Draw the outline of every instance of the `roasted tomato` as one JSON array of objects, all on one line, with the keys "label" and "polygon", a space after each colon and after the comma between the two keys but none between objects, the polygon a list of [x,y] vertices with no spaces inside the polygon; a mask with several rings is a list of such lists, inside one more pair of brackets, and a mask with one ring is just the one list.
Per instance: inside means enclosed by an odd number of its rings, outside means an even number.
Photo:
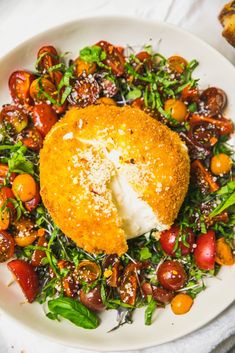
[{"label": "roasted tomato", "polygon": [[38,52],[37,57],[38,62],[37,63],[37,68],[39,72],[43,73],[53,66],[59,64],[59,57],[56,49],[52,46],[42,46]]},{"label": "roasted tomato", "polygon": [[[175,255],[174,248],[177,240],[179,243],[179,249],[181,250],[181,254],[184,256],[188,254],[193,251],[193,246],[195,238],[195,237],[191,229],[188,228],[184,230],[180,236],[179,235],[180,231],[180,227],[176,225],[174,225],[168,230],[161,232],[160,243],[162,247],[162,248],[168,255],[173,256]],[[187,246],[183,243],[182,239],[185,235],[185,242],[189,245]]]},{"label": "roasted tomato", "polygon": [[19,133],[28,126],[28,117],[26,113],[20,108],[16,106],[12,105],[5,105],[2,110],[0,114],[0,122],[1,122],[5,125],[10,125],[15,133]]},{"label": "roasted tomato", "polygon": [[197,246],[194,252],[194,256],[196,264],[200,269],[205,270],[210,270],[214,268],[216,251],[215,233],[213,230],[209,230],[206,234],[202,234],[198,237],[197,242],[196,241]]},{"label": "roasted tomato", "polygon": [[45,137],[50,130],[53,125],[57,122],[57,115],[51,106],[45,103],[41,103],[34,106],[32,112],[32,117],[34,125],[43,137]]},{"label": "roasted tomato", "polygon": [[135,55],[137,59],[141,61],[142,62],[143,62],[151,58],[151,55],[149,53],[145,51],[142,51],[140,52]]},{"label": "roasted tomato", "polygon": [[228,173],[231,171],[233,162],[232,163],[232,159],[227,155],[223,153],[221,153],[212,157],[210,165],[210,168],[213,174],[218,175],[223,175]]},{"label": "roasted tomato", "polygon": [[154,289],[153,287],[153,299],[163,304],[167,304],[170,303],[174,296],[175,295],[173,291],[168,290],[164,288],[159,287],[155,287]]},{"label": "roasted tomato", "polygon": [[79,58],[78,58],[74,61],[75,67],[75,69],[77,76],[80,76],[85,73],[85,75],[87,75],[95,73],[97,67],[96,63],[92,62],[90,63],[83,60]]},{"label": "roasted tomato", "polygon": [[106,53],[106,59],[102,61],[108,66],[109,66],[115,75],[119,76],[123,75],[125,67],[125,58],[123,54],[123,50],[119,48],[118,48],[111,44],[105,41],[101,41],[95,44],[103,49],[102,50]]},{"label": "roasted tomato", "polygon": [[30,212],[32,212],[38,205],[41,199],[40,195],[39,188],[38,184],[36,184],[36,193],[34,197],[30,200],[25,202],[24,205],[26,209]]},{"label": "roasted tomato", "polygon": [[11,218],[11,211],[14,211],[14,205],[11,203],[12,202],[7,200],[11,198],[14,199],[14,195],[11,189],[7,187],[2,187],[0,190],[0,228],[1,230],[5,230],[9,227]]},{"label": "roasted tomato", "polygon": [[15,220],[13,224],[14,226],[14,238],[15,242],[18,246],[23,247],[27,246],[31,244],[36,240],[38,236],[38,232],[35,228],[35,225],[30,218],[21,217],[19,220]]},{"label": "roasted tomato", "polygon": [[81,107],[85,107],[89,105],[94,104],[99,97],[99,90],[100,92],[99,86],[96,80],[92,77],[81,77],[81,78],[75,81],[73,88],[68,98],[68,101],[73,105],[77,105]]},{"label": "roasted tomato", "polygon": [[108,255],[104,260],[103,264],[104,272],[104,276],[106,279],[106,283],[111,287],[116,287],[119,285],[120,279],[120,274],[121,268],[120,261],[117,255],[111,254],[113,255]]},{"label": "roasted tomato", "polygon": [[20,135],[18,135],[18,140],[22,141],[22,142],[26,147],[31,149],[37,151],[41,149],[43,144],[43,139],[41,135],[37,129],[33,127],[33,128],[24,129]]},{"label": "roasted tomato", "polygon": [[[46,255],[45,251],[37,249],[35,250],[34,250],[31,261],[31,264],[35,267],[37,267],[41,265],[42,259],[46,257]],[[44,247],[42,246],[46,247],[47,245],[47,241],[45,235],[39,237],[37,242],[37,246]]]},{"label": "roasted tomato", "polygon": [[57,90],[56,86],[52,83],[50,79],[45,77],[41,77],[36,79],[32,82],[32,83],[30,87],[30,95],[32,99],[36,102],[44,102],[48,100],[53,99],[56,103],[57,97]]},{"label": "roasted tomato", "polygon": [[168,63],[170,69],[175,72],[180,74],[183,73],[187,65],[187,62],[183,57],[175,55],[176,56],[172,56],[167,59]]},{"label": "roasted tomato", "polygon": [[29,201],[36,196],[37,190],[37,185],[34,179],[31,175],[27,174],[19,174],[14,180],[12,185],[12,189],[15,196],[19,198],[23,202]]},{"label": "roasted tomato", "polygon": [[160,284],[166,289],[175,291],[181,289],[185,284],[187,280],[187,275],[183,266],[180,262],[176,261],[170,261],[170,260],[162,263],[159,267],[157,271],[157,277],[159,281]]},{"label": "roasted tomato", "polygon": [[15,278],[19,284],[23,292],[29,303],[33,302],[36,297],[37,294],[39,289],[39,284],[38,277],[32,265],[23,260],[17,259],[10,261],[7,265],[13,274]]},{"label": "roasted tomato", "polygon": [[3,230],[0,230],[0,262],[3,262],[11,258],[14,254],[14,249],[15,243],[13,237],[7,232]]},{"label": "roasted tomato", "polygon": [[175,296],[171,302],[171,308],[174,314],[179,315],[185,314],[186,313],[190,310],[192,305],[193,305],[193,301],[192,297],[187,294],[181,293]]},{"label": "roasted tomato", "polygon": [[214,192],[218,190],[219,189],[219,185],[214,180],[212,176],[209,172],[203,165],[199,160],[195,160],[191,165],[191,174],[192,178],[199,186],[202,190],[203,192],[207,192],[209,190],[210,192]]},{"label": "roasted tomato", "polygon": [[73,263],[64,260],[60,260],[58,263],[58,268],[59,266],[60,270],[67,269],[65,270],[69,272],[64,276],[63,275],[62,281],[61,279],[63,289],[66,296],[71,297],[73,297],[77,296],[78,292],[78,286],[79,284],[77,280],[77,272]]},{"label": "roasted tomato", "polygon": [[195,102],[196,104],[199,100],[199,92],[197,88],[196,87],[194,88],[192,87],[191,89],[190,84],[183,89],[181,94],[181,98],[183,101],[187,101],[189,103]]},{"label": "roasted tomato", "polygon": [[234,126],[231,120],[229,120],[223,117],[216,119],[212,117],[194,114],[192,114],[190,118],[190,125],[192,126],[197,125],[201,123],[205,123],[209,124],[217,129],[219,133],[219,135],[227,135],[231,134],[234,130]]},{"label": "roasted tomato", "polygon": [[144,101],[144,99],[142,98],[138,98],[134,100],[131,104],[132,107],[137,108],[143,110],[145,106]]},{"label": "roasted tomato", "polygon": [[202,122],[198,124],[191,124],[188,136],[194,143],[207,149],[210,149],[218,140],[219,134],[219,130],[214,126],[205,122]]},{"label": "roasted tomato", "polygon": [[[9,168],[8,165],[1,163],[0,164],[0,184],[4,184],[5,181],[7,177],[9,172]],[[10,183],[12,183],[15,177],[16,177],[16,173],[10,173],[9,178]]]},{"label": "roasted tomato", "polygon": [[14,102],[20,104],[24,105],[28,105],[32,104],[32,101],[30,97],[30,88],[31,84],[35,78],[35,76],[27,71],[21,71],[16,71],[11,74],[8,84],[9,84],[10,93],[12,97]]},{"label": "roasted tomato", "polygon": [[225,266],[230,266],[234,264],[235,262],[235,257],[232,252],[231,248],[227,242],[226,241],[224,237],[220,238],[216,241],[216,254],[215,261],[219,264]]},{"label": "roasted tomato", "polygon": [[102,300],[101,295],[101,289],[100,285],[97,285],[88,292],[84,291],[86,290],[81,289],[79,295],[81,303],[85,305],[88,308],[93,311],[103,311],[105,308],[105,306]]},{"label": "roasted tomato", "polygon": [[222,112],[226,105],[227,101],[227,97],[224,91],[221,89],[214,87],[210,87],[203,91],[200,97],[200,98],[204,103],[205,107],[209,112],[212,115],[216,115]]},{"label": "roasted tomato", "polygon": [[98,279],[101,273],[101,270],[99,266],[93,261],[87,260],[82,260],[78,265],[77,269],[76,269],[78,277],[78,281],[87,283],[91,283]]}]

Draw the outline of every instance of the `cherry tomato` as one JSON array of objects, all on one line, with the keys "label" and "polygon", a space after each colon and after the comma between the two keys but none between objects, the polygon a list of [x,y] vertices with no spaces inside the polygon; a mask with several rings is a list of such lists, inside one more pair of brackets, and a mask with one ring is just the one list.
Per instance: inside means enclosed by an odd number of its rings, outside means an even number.
[{"label": "cherry tomato", "polygon": [[[35,267],[37,267],[41,265],[42,259],[46,257],[46,255],[45,251],[37,249],[35,250],[34,251],[31,260],[31,264]],[[45,235],[44,235],[40,237],[39,237],[37,242],[37,246],[42,246],[46,247],[47,245],[47,241]]]},{"label": "cherry tomato", "polygon": [[3,262],[11,258],[14,254],[14,247],[15,245],[13,237],[7,232],[3,230],[0,230],[0,262]]},{"label": "cherry tomato", "polygon": [[102,301],[101,294],[101,289],[100,285],[98,285],[93,288],[92,288],[87,294],[85,290],[81,289],[79,295],[81,303],[85,305],[88,308],[93,311],[103,311],[105,308],[105,306]]},{"label": "cherry tomato", "polygon": [[227,155],[223,153],[219,153],[221,154],[214,155],[211,160],[210,167],[211,170],[213,174],[217,175],[221,175],[226,174],[230,172],[232,167],[232,159]]},{"label": "cherry tomato", "polygon": [[187,115],[187,108],[185,104],[182,101],[174,99],[167,99],[169,100],[165,101],[164,106],[165,111],[171,114],[172,118],[173,118],[179,122],[183,122],[185,119]]},{"label": "cherry tomato", "polygon": [[120,272],[121,268],[120,261],[117,255],[107,255],[103,262],[104,273],[104,277],[106,277],[106,283],[111,287],[116,287],[119,285],[120,279]]},{"label": "cherry tomato", "polygon": [[3,186],[0,190],[0,195],[1,203],[3,202],[7,204],[6,205],[6,207],[10,209],[12,211],[14,211],[14,204],[10,201],[6,202],[8,198],[9,199],[13,199],[15,198],[13,192],[11,188]]},{"label": "cherry tomato", "polygon": [[230,266],[234,264],[235,262],[235,257],[232,252],[231,248],[227,242],[226,241],[224,237],[220,238],[216,241],[216,255],[215,260],[218,264],[226,266]]},{"label": "cherry tomato", "polygon": [[[0,164],[0,184],[4,184],[5,181],[8,175],[9,169],[8,165],[1,163]],[[11,184],[16,176],[16,173],[10,173],[9,180]]]},{"label": "cherry tomato", "polygon": [[190,103],[194,102],[198,102],[199,100],[199,92],[197,88],[195,87],[191,88],[190,85],[187,85],[182,91],[181,95],[181,99]]},{"label": "cherry tomato", "polygon": [[170,69],[175,72],[180,74],[183,73],[188,63],[187,62],[183,57],[175,55],[176,56],[172,56],[167,59],[169,66]]},{"label": "cherry tomato", "polygon": [[43,102],[48,101],[48,96],[49,96],[56,101],[57,97],[57,90],[56,86],[47,78],[45,77],[41,77],[36,79],[35,79],[32,83],[30,87],[30,95],[32,99],[36,102]]},{"label": "cherry tomato", "polygon": [[38,62],[37,67],[38,71],[42,73],[45,71],[46,71],[51,67],[56,65],[59,64],[59,57],[56,49],[52,46],[42,46],[38,52],[37,56]]},{"label": "cherry tomato", "polygon": [[[174,225],[168,230],[164,231],[161,233],[160,242],[162,248],[168,255],[173,256],[175,255],[174,249],[176,242],[176,241],[179,236],[180,231],[180,227],[176,225]],[[192,252],[195,237],[191,229],[187,228],[184,232],[186,235],[185,240],[188,244],[189,246],[188,247],[183,244],[182,240],[183,234],[181,235],[181,239],[177,240],[179,241],[179,247],[181,251],[181,254],[184,256]]]},{"label": "cherry tomato", "polygon": [[200,98],[204,102],[205,108],[209,111],[211,115],[216,115],[222,112],[226,105],[227,101],[227,97],[224,91],[221,89],[214,87],[210,87],[203,91]]},{"label": "cherry tomato", "polygon": [[14,199],[14,195],[11,189],[7,187],[2,187],[0,191],[0,229],[3,230],[7,230],[10,224],[11,214],[10,210],[14,211],[14,205],[9,201],[7,201],[7,199],[12,198]]},{"label": "cherry tomato", "polygon": [[171,302],[171,308],[174,314],[179,315],[187,313],[190,309],[193,304],[193,300],[192,297],[187,294],[181,293],[175,296]]},{"label": "cherry tomato", "polygon": [[205,148],[210,149],[218,140],[219,135],[219,131],[215,126],[211,126],[211,125],[205,122],[201,122],[203,123],[195,124],[191,124],[190,129],[188,134],[189,138],[195,142],[195,143],[204,147]]},{"label": "cherry tomato", "polygon": [[35,197],[37,191],[37,187],[36,183],[34,179],[31,175],[27,174],[19,174],[14,180],[12,185],[12,189],[15,196],[20,198],[21,201],[24,202],[28,201]]},{"label": "cherry tomato", "polygon": [[120,76],[124,74],[125,66],[125,59],[124,57],[122,48],[118,48],[109,43],[105,41],[101,41],[95,44],[100,47],[104,50],[106,54],[106,58],[107,59],[103,60],[103,63],[110,67],[114,74],[118,76]]},{"label": "cherry tomato", "polygon": [[39,284],[38,277],[32,265],[24,260],[16,259],[11,261],[6,264],[13,274],[15,278],[19,284],[23,292],[29,303],[33,302],[36,297],[37,294],[39,289]]},{"label": "cherry tomato", "polygon": [[65,295],[69,297],[74,297],[77,295],[78,291],[78,282],[76,279],[77,273],[75,277],[75,269],[74,264],[71,263],[71,262],[63,260],[61,260],[58,262],[58,266],[60,269],[64,269],[69,270],[69,273],[65,276],[62,279],[62,285]]},{"label": "cherry tomato", "polygon": [[219,185],[214,181],[212,176],[209,172],[203,165],[199,160],[195,160],[191,165],[191,172],[192,180],[194,180],[201,188],[205,193],[209,188],[210,193],[211,192],[214,192],[218,190],[219,189]]},{"label": "cherry tomato", "polygon": [[215,237],[215,233],[213,230],[209,230],[206,234],[202,234],[198,237],[197,242],[197,246],[194,252],[194,256],[196,264],[200,269],[205,270],[210,270],[214,268],[216,249]]},{"label": "cherry tomato", "polygon": [[144,108],[144,100],[141,96],[141,98],[138,98],[134,100],[131,104],[132,107],[137,108],[143,110]]},{"label": "cherry tomato", "polygon": [[174,296],[175,295],[173,291],[168,290],[164,288],[158,287],[157,287],[153,289],[153,299],[163,304],[167,304],[170,303]]},{"label": "cherry tomato", "polygon": [[80,76],[85,73],[87,76],[96,72],[97,67],[96,63],[92,62],[90,63],[83,60],[79,58],[78,58],[74,61],[75,67],[75,69],[77,76]]},{"label": "cherry tomato", "polygon": [[121,300],[125,303],[129,304],[130,305],[134,305],[136,300],[137,291],[138,283],[138,276],[137,271],[143,268],[149,267],[148,266],[148,264],[145,264],[140,262],[138,263],[131,263],[127,265],[124,271],[123,275],[119,289],[120,295]]},{"label": "cherry tomato", "polygon": [[211,151],[203,145],[202,145],[195,140],[192,135],[184,133],[185,132],[180,132],[179,134],[182,140],[186,143],[189,153],[189,155],[192,160],[199,159],[204,159],[211,154]]},{"label": "cherry tomato", "polygon": [[187,280],[187,275],[183,266],[180,262],[176,261],[170,261],[170,260],[162,263],[159,267],[157,272],[157,276],[160,283],[165,289],[174,290],[174,291],[178,290],[184,286]]},{"label": "cherry tomato", "polygon": [[15,242],[18,246],[23,247],[30,245],[37,239],[38,235],[37,230],[35,230],[35,225],[30,218],[21,217],[19,220],[15,220],[13,224],[15,229],[14,234],[14,238]]},{"label": "cherry tomato", "polygon": [[194,114],[192,114],[190,120],[190,125],[196,125],[204,122],[213,126],[218,129],[220,135],[227,135],[231,134],[234,130],[233,122],[223,117],[216,119],[212,117]]},{"label": "cherry tomato", "polygon": [[145,62],[144,61],[151,58],[151,56],[148,52],[144,51],[142,51],[140,52],[135,55],[137,59],[141,61],[141,62]]},{"label": "cherry tomato", "polygon": [[35,76],[27,71],[21,71],[23,70],[19,71],[16,71],[12,73],[9,79],[8,86],[9,84],[10,93],[15,103],[21,104],[23,105],[32,104],[32,101],[30,97],[30,88],[31,84],[35,78]]},{"label": "cherry tomato", "polygon": [[57,115],[51,106],[45,103],[41,103],[34,106],[32,112],[32,117],[34,125],[43,137],[45,137],[50,130],[53,125],[57,122]]},{"label": "cherry tomato", "polygon": [[26,209],[30,212],[32,212],[38,205],[41,199],[39,189],[39,187],[37,183],[36,191],[36,195],[30,200],[25,202],[24,205]]},{"label": "cherry tomato", "polygon": [[24,129],[20,135],[18,135],[18,140],[22,141],[22,142],[26,147],[31,149],[37,151],[41,149],[43,144],[43,139],[41,135],[37,129],[33,127],[34,128]]},{"label": "cherry tomato", "polygon": [[13,129],[15,133],[19,133],[28,126],[28,117],[24,111],[18,107],[13,105],[5,105],[2,110],[0,114],[0,122],[2,122],[6,125],[10,125]]},{"label": "cherry tomato", "polygon": [[149,295],[153,296],[152,295],[153,291],[152,285],[148,282],[145,282],[141,284],[141,290],[145,298],[146,297]]},{"label": "cherry tomato", "polygon": [[78,280],[81,282],[91,283],[98,279],[101,273],[100,267],[94,262],[89,260],[82,260],[78,265],[77,269],[76,269],[78,276]]},{"label": "cherry tomato", "polygon": [[68,101],[73,105],[77,105],[81,107],[85,107],[89,105],[94,104],[99,97],[99,90],[100,92],[99,86],[96,80],[92,77],[88,78],[88,77],[83,78],[82,76],[80,79],[76,80],[72,90],[68,98]]}]

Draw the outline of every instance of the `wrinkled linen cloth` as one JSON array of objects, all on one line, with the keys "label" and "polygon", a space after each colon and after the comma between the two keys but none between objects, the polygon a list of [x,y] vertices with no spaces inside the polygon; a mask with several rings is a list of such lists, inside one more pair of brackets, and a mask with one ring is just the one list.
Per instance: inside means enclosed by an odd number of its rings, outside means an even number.
[{"label": "wrinkled linen cloth", "polygon": [[[230,46],[221,35],[222,27],[217,19],[219,11],[227,1],[221,0],[95,0],[5,0],[0,0],[0,57],[25,40],[52,27],[78,18],[103,15],[127,15],[164,21],[175,24],[192,32],[214,47],[235,65],[235,49]],[[233,304],[219,316],[202,328],[180,339],[159,346],[136,351],[131,353],[207,353],[211,352],[218,353],[235,352],[235,304]],[[57,344],[32,334],[19,326],[0,311],[0,353],[49,353],[81,353],[85,350],[69,348]]]}]

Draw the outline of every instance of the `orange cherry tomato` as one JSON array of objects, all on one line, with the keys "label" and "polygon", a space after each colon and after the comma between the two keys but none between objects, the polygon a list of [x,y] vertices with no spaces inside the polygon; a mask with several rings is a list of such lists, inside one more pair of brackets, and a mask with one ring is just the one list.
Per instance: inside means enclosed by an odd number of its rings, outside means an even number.
[{"label": "orange cherry tomato", "polygon": [[98,279],[101,273],[100,267],[94,262],[89,260],[84,260],[79,263],[77,268],[76,270],[78,277],[78,281],[82,282],[91,283]]},{"label": "orange cherry tomato", "polygon": [[220,238],[216,241],[216,255],[215,260],[218,264],[226,266],[230,266],[234,264],[235,262],[235,257],[232,252],[231,248],[227,242],[226,241],[224,237]]},{"label": "orange cherry tomato", "polygon": [[14,254],[14,249],[15,245],[13,237],[7,232],[3,230],[0,230],[0,262],[3,262],[10,259]]},{"label": "orange cherry tomato", "polygon": [[171,304],[171,308],[174,314],[179,315],[185,314],[189,311],[193,304],[193,300],[192,297],[187,294],[181,293],[179,294],[178,294],[172,299]]},{"label": "orange cherry tomato", "polygon": [[7,187],[2,187],[0,191],[0,228],[1,230],[5,230],[9,228],[11,217],[11,212],[10,210],[14,211],[14,207],[13,205],[10,201],[6,201],[10,198],[14,198],[14,195],[11,189]]},{"label": "orange cherry tomato", "polygon": [[151,56],[148,52],[144,51],[142,51],[140,52],[135,55],[137,59],[138,59],[142,62],[143,62],[148,59],[152,57]]},{"label": "orange cherry tomato", "polygon": [[26,147],[31,149],[37,151],[41,149],[43,144],[43,139],[41,135],[37,129],[33,127],[34,128],[29,128],[22,131],[22,133],[18,136],[18,140],[22,141],[22,142]]},{"label": "orange cherry tomato", "polygon": [[53,125],[57,122],[57,115],[56,113],[51,106],[45,103],[41,103],[34,106],[32,112],[32,117],[34,125],[43,137],[45,137],[50,130]]},{"label": "orange cherry tomato", "polygon": [[26,105],[28,104],[32,104],[32,101],[30,97],[30,88],[31,84],[35,78],[36,77],[32,74],[26,71],[20,70],[22,71],[16,71],[12,73],[9,79],[8,86],[9,84],[10,93],[15,103]]},{"label": "orange cherry tomato", "polygon": [[182,101],[174,99],[167,99],[169,100],[165,101],[164,106],[165,111],[171,114],[172,118],[173,118],[179,122],[183,122],[185,119],[187,115],[187,108],[185,104]]},{"label": "orange cherry tomato", "polygon": [[198,88],[194,87],[195,88],[190,88],[190,84],[183,89],[181,94],[181,98],[183,101],[187,101],[191,103],[192,102],[198,102],[199,100],[199,93]]},{"label": "orange cherry tomato", "polygon": [[20,198],[21,201],[24,202],[28,201],[35,197],[37,191],[37,187],[36,183],[34,179],[31,175],[27,174],[20,174],[15,178],[13,182],[12,187],[13,192],[16,197]]},{"label": "orange cherry tomato", "polygon": [[30,212],[32,212],[38,205],[41,199],[39,189],[38,183],[37,186],[36,195],[30,200],[25,202],[24,205],[26,209]]},{"label": "orange cherry tomato", "polygon": [[167,59],[170,69],[175,72],[180,74],[183,73],[188,63],[187,62],[183,57],[175,55],[176,56],[172,56]]},{"label": "orange cherry tomato", "polygon": [[[35,250],[34,250],[31,261],[31,264],[35,267],[37,267],[41,265],[42,259],[46,257],[46,255],[45,251],[37,249]],[[38,237],[37,246],[47,247],[47,241],[45,235]]]},{"label": "orange cherry tomato", "polygon": [[23,110],[16,106],[12,105],[5,105],[2,110],[0,114],[0,122],[3,122],[4,125],[9,125],[13,128],[14,132],[18,134],[19,133],[28,126],[28,117],[26,113]]},{"label": "orange cherry tomato", "polygon": [[213,174],[217,175],[221,175],[229,173],[232,167],[232,159],[227,155],[223,153],[219,153],[221,154],[214,155],[211,160],[210,167],[211,170]]},{"label": "orange cherry tomato", "polygon": [[42,73],[46,70],[47,70],[51,67],[56,65],[59,64],[59,57],[56,49],[52,46],[44,46],[40,48],[37,55],[38,61],[37,67],[38,71],[42,72]]},{"label": "orange cherry tomato", "polygon": [[30,218],[21,217],[19,220],[15,220],[13,224],[15,229],[14,234],[15,232],[14,238],[15,242],[18,246],[23,247],[30,245],[36,240],[38,236],[38,232],[35,228],[35,225]]},{"label": "orange cherry tomato", "polygon": [[83,60],[79,58],[77,58],[74,62],[75,66],[75,70],[78,77],[84,73],[87,75],[95,73],[97,67],[96,63],[92,62],[90,63]]},{"label": "orange cherry tomato", "polygon": [[57,88],[48,78],[42,77],[39,78],[35,79],[32,83],[30,87],[30,95],[32,99],[36,102],[44,102],[48,100],[47,94],[48,95],[53,99],[56,101],[57,97]]}]

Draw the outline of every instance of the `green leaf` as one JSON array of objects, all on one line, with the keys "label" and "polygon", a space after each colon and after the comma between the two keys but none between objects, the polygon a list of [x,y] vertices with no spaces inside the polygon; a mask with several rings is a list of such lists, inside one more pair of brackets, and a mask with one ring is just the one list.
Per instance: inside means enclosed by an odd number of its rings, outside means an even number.
[{"label": "green leaf", "polygon": [[148,305],[145,310],[145,325],[151,325],[152,321],[152,316],[157,306],[156,301],[155,302],[151,296],[150,295],[151,300],[150,298],[149,301]]},{"label": "green leaf", "polygon": [[27,149],[25,146],[19,145],[17,149],[11,153],[11,155],[8,161],[9,172],[23,173],[27,173],[33,175],[34,175],[34,167],[33,163],[26,158],[25,155],[27,151]]},{"label": "green leaf", "polygon": [[214,209],[210,215],[210,217],[214,217],[221,213],[222,212],[229,207],[235,204],[235,190],[233,193],[228,196],[228,198],[227,198],[222,202]]},{"label": "green leaf", "polygon": [[81,303],[73,299],[65,297],[58,297],[60,298],[53,299],[48,301],[48,307],[51,313],[50,316],[54,318],[57,314],[58,315],[72,322],[77,326],[87,329],[96,329],[99,325],[99,320],[97,316],[85,306]]},{"label": "green leaf", "polygon": [[233,192],[235,189],[235,181],[230,181],[232,182],[229,182],[224,186],[217,191],[217,194],[220,195],[227,194]]},{"label": "green leaf", "polygon": [[151,258],[152,254],[149,249],[148,247],[143,247],[140,251],[140,260],[143,261],[141,260],[146,260],[150,258]]},{"label": "green leaf", "polygon": [[131,91],[129,91],[126,97],[129,100],[134,100],[141,97],[142,93],[142,91],[140,89],[136,88]]},{"label": "green leaf", "polygon": [[91,63],[94,62],[98,63],[106,59],[106,54],[102,49],[101,47],[97,46],[93,45],[95,46],[87,47],[86,47],[81,50],[79,55],[80,55],[81,60]]}]

